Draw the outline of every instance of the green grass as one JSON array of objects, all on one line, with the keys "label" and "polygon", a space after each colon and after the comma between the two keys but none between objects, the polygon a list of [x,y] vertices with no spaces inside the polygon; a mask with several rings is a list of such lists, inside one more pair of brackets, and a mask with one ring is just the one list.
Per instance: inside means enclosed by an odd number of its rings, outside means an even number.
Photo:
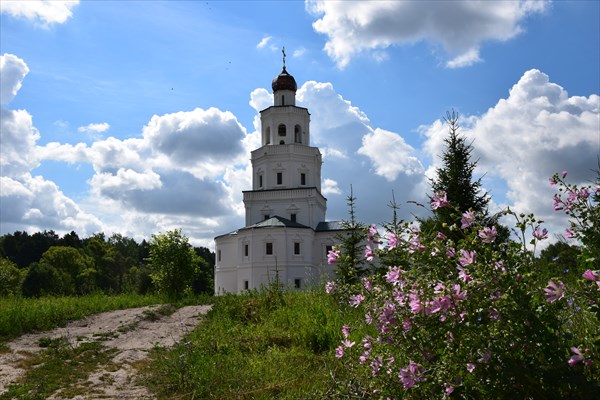
[{"label": "green grass", "polygon": [[274,399],[323,398],[325,392],[332,388],[332,375],[339,379],[344,373],[334,356],[334,350],[339,344],[342,337],[341,328],[349,310],[342,310],[331,297],[320,291],[278,293],[269,291],[236,296],[232,295],[217,298],[211,311],[206,318],[184,342],[172,349],[157,349],[153,355],[153,363],[149,368],[151,390],[162,398],[253,399]]},{"label": "green grass", "polygon": [[51,297],[33,298],[11,297],[0,297],[0,343],[4,342],[23,333],[46,330],[65,325],[69,321],[83,318],[88,315],[111,310],[130,308],[167,302],[161,297],[153,295],[145,295],[127,294],[115,296],[109,296],[101,294],[96,294],[79,297]]}]

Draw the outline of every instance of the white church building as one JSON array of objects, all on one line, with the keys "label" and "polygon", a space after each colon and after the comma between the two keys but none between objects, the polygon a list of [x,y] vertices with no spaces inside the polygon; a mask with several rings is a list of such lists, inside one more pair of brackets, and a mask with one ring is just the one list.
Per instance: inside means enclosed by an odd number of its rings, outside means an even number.
[{"label": "white church building", "polygon": [[343,231],[341,222],[326,222],[327,199],[321,194],[321,173],[322,157],[318,148],[310,146],[310,116],[308,109],[296,106],[296,80],[286,70],[284,55],[283,71],[272,81],[274,104],[260,112],[262,137],[261,146],[251,152],[252,174],[252,190],[242,191],[245,208],[245,227],[215,238],[216,263],[215,268],[215,294],[236,293],[265,286],[277,276],[281,283],[292,288],[303,289],[310,285],[333,275],[333,266],[327,264],[327,254]]}]

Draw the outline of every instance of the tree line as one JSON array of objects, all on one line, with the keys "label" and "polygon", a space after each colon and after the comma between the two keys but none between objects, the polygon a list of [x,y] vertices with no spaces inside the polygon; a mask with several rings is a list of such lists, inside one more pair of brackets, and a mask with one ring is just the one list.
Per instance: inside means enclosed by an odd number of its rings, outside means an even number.
[{"label": "tree line", "polygon": [[[108,237],[102,232],[83,239],[74,231],[62,236],[51,230],[33,233],[18,231],[0,236],[0,296],[13,295],[31,297],[47,295],[82,295],[98,292],[109,294],[163,292],[170,296],[186,294],[213,293],[215,254],[207,248],[191,246],[186,238],[177,230],[162,234],[153,235],[150,241],[143,240],[139,243],[133,239],[116,233]],[[172,257],[183,254],[179,259],[182,265],[168,265],[163,256],[166,252]]]}]

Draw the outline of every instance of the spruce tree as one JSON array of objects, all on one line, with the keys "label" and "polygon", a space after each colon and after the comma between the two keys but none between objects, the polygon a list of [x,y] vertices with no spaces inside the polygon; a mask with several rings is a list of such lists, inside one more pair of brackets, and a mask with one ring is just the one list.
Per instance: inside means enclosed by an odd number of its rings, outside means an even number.
[{"label": "spruce tree", "polygon": [[[433,193],[445,192],[450,205],[461,213],[471,210],[476,214],[487,215],[489,200],[488,193],[480,193],[481,185],[481,178],[473,181],[473,173],[478,161],[472,161],[471,157],[473,148],[471,143],[467,143],[465,138],[459,135],[459,114],[454,111],[447,113],[445,119],[449,129],[449,136],[444,141],[446,148],[441,157],[444,165],[436,170],[436,177],[430,180]],[[433,211],[441,221],[450,224],[456,222],[456,216],[453,217],[451,208],[443,207]]]}]

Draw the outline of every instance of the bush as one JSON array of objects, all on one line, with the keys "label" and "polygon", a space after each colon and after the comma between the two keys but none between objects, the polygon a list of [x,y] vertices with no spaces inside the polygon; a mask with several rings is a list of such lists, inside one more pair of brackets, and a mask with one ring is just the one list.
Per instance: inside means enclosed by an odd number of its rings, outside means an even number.
[{"label": "bush", "polygon": [[[533,215],[516,214],[508,209],[505,214],[513,216],[520,242],[509,241],[497,243],[498,233],[493,226],[486,225],[484,216],[448,209],[461,222],[446,227],[455,233],[452,240],[442,233],[424,234],[415,225],[405,224],[403,233],[387,232],[382,238],[373,226],[369,234],[369,257],[387,267],[385,274],[373,274],[354,287],[330,282],[327,290],[348,306],[362,312],[364,320],[349,320],[341,329],[343,337],[335,354],[354,376],[351,384],[339,383],[340,390],[391,398],[443,398],[449,396],[471,398],[597,398],[600,393],[600,312],[599,308],[600,272],[587,269],[600,244],[584,238],[594,237],[596,222],[587,220],[599,210],[587,197],[593,188],[574,189],[563,183],[571,197],[569,211],[574,223],[569,229],[580,233],[584,247],[579,263],[579,273],[565,285],[561,276],[554,276],[540,286],[540,277],[547,278],[547,271],[541,271],[534,257],[535,247],[549,235]],[[432,207],[451,207],[433,200]]]}]

